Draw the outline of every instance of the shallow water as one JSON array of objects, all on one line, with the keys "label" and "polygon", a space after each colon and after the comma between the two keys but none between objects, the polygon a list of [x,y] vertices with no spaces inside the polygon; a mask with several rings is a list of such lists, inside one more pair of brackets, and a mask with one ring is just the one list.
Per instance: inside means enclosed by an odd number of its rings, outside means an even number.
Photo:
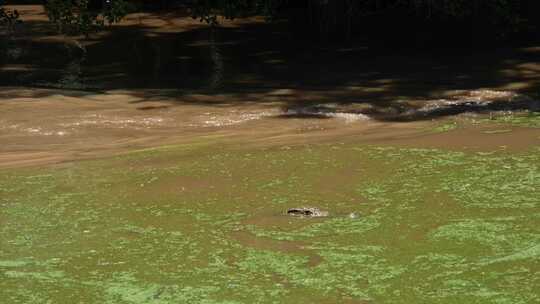
[{"label": "shallow water", "polygon": [[540,133],[538,116],[506,116],[486,122],[486,115],[466,116],[458,118],[404,122],[382,121],[368,115],[329,105],[298,105],[291,109],[290,104],[273,96],[256,96],[249,94],[242,96],[187,94],[167,96],[141,91],[113,91],[101,93],[36,89],[6,88],[0,94],[0,167],[12,167],[54,163],[115,155],[131,150],[177,143],[187,143],[210,137],[223,142],[258,147],[284,146],[331,141],[360,142],[381,145],[442,148],[456,150],[485,150],[503,149],[522,151],[539,144]]}]

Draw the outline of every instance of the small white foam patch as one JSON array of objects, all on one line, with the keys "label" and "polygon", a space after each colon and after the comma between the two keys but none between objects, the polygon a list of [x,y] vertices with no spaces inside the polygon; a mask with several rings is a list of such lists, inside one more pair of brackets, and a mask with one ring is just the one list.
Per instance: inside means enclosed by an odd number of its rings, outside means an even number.
[{"label": "small white foam patch", "polygon": [[360,113],[336,112],[324,111],[316,110],[308,108],[301,108],[299,109],[289,109],[283,114],[292,116],[297,115],[309,116],[318,117],[324,117],[341,119],[348,123],[353,122],[366,120],[371,119],[367,115]]},{"label": "small white foam patch", "polygon": [[57,131],[43,130],[42,128],[38,127],[36,128],[28,128],[22,129],[22,131],[33,134],[37,135],[48,136],[64,136],[70,134],[66,131]]},{"label": "small white foam patch", "polygon": [[485,106],[495,102],[506,101],[504,102],[521,101],[532,101],[532,99],[528,96],[508,91],[482,90],[475,90],[463,92],[457,91],[455,96],[448,98],[444,98],[432,100],[427,100],[427,104],[417,111],[426,112],[440,108],[455,106]]},{"label": "small white foam patch", "polygon": [[135,129],[144,128],[160,127],[165,123],[165,119],[160,117],[127,118],[123,117],[111,116],[106,116],[95,114],[91,114],[86,116],[79,121],[59,124],[64,127],[100,126],[119,128],[131,128]]},{"label": "small white foam patch", "polygon": [[56,131],[54,130],[47,130],[39,126],[35,127],[27,127],[23,125],[19,124],[4,124],[5,121],[0,121],[0,130],[7,130],[11,133],[15,132],[26,133],[34,135],[53,136],[64,136],[70,133],[65,130]]},{"label": "small white foam patch", "polygon": [[90,127],[101,128],[99,127],[122,129],[131,129],[138,130],[158,128],[164,126],[172,120],[159,117],[152,117],[130,118],[118,116],[108,116],[96,114],[89,114],[81,117],[71,122],[65,122],[59,123],[54,126],[46,127],[24,124],[19,123],[15,124],[11,124],[4,121],[0,121],[0,131],[5,130],[12,132],[16,132],[25,133],[33,135],[50,136],[64,136],[76,133],[78,129],[85,127]]},{"label": "small white foam patch", "polygon": [[338,112],[334,113],[329,113],[323,114],[330,117],[342,119],[346,121],[347,122],[352,122],[364,120],[368,120],[369,118],[367,115],[359,113],[345,113]]},{"label": "small white foam patch", "polygon": [[[232,110],[230,114],[224,115],[219,115],[211,113],[205,113],[199,117],[203,126],[213,127],[228,126],[239,124],[250,121],[261,119],[267,117],[274,116],[276,113],[268,111],[256,112],[239,112]],[[192,124],[192,126],[198,126],[198,124]]]}]

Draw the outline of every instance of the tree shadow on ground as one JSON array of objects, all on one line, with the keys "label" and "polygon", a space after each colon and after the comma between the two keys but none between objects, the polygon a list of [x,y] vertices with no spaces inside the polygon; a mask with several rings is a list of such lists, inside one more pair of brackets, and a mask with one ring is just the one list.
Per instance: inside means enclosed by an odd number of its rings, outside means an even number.
[{"label": "tree shadow on ground", "polygon": [[[84,86],[80,91],[67,87],[55,87],[73,57],[79,56],[72,45],[54,34],[54,29],[35,11],[30,19],[25,21],[23,34],[12,42],[24,50],[18,58],[4,58],[1,62],[0,85],[63,89],[63,94],[80,96],[103,93],[113,90],[124,90],[137,97],[138,103],[160,100],[169,101],[172,105],[197,104],[221,106],[257,103],[281,103],[285,109],[318,106],[320,110],[327,106],[325,111],[349,111],[387,120],[410,120],[427,119],[469,112],[486,112],[496,110],[527,110],[538,111],[537,98],[540,91],[540,47],[510,47],[495,49],[473,49],[462,46],[418,50],[412,49],[390,49],[371,45],[367,42],[345,45],[322,44],[297,40],[292,34],[286,23],[265,23],[255,17],[226,23],[219,29],[216,44],[224,65],[222,81],[220,87],[210,88],[208,84],[215,70],[214,54],[216,50],[209,41],[209,28],[181,12],[164,14],[154,13],[130,15],[125,23],[110,28],[86,41],[86,59],[81,63]],[[513,100],[493,100],[489,103],[462,102],[425,109],[425,100],[436,101],[454,90],[467,91],[480,89],[509,90],[532,97]],[[37,90],[36,98],[47,94],[59,94],[54,90]]]}]

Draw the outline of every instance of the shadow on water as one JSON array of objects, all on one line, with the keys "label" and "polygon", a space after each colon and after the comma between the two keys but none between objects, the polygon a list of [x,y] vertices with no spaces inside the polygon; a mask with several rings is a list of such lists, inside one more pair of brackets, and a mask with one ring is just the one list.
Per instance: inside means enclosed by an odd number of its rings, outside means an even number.
[{"label": "shadow on water", "polygon": [[[285,104],[285,112],[301,107],[317,107],[325,113],[338,112],[365,114],[375,119],[397,121],[420,120],[459,114],[465,112],[485,112],[503,110],[527,110],[538,111],[538,103],[532,99],[507,100],[484,103],[467,102],[449,103],[426,110],[423,105],[411,101],[436,100],[455,90],[465,91],[483,88],[518,92],[537,98],[540,91],[540,47],[485,49],[469,49],[465,46],[448,49],[436,49],[419,51],[387,49],[371,46],[367,43],[352,45],[319,45],[294,39],[286,23],[267,24],[259,18],[244,19],[224,23],[213,42],[207,26],[181,12],[132,14],[124,22],[86,40],[84,58],[75,40],[57,37],[38,6],[27,6],[22,12],[28,19],[13,42],[14,47],[22,49],[17,58],[5,56],[0,65],[0,85],[67,89],[66,94],[95,94],[114,89],[136,90],[137,102],[143,103],[166,97],[173,104],[196,104],[223,105],[277,101]],[[327,118],[319,113],[302,110],[281,117],[285,118]],[[65,75],[74,64],[76,70],[70,75]],[[154,108],[141,105],[140,111]],[[212,85],[216,77],[220,78],[217,85]],[[76,83],[70,86],[66,79]],[[48,94],[46,90],[35,94]]]}]

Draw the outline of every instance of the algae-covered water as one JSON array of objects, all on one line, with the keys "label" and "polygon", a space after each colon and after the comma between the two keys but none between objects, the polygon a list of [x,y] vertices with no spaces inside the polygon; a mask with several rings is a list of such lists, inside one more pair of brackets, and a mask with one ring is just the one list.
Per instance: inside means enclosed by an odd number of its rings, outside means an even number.
[{"label": "algae-covered water", "polygon": [[[382,50],[361,45],[348,47],[313,45],[291,39],[290,30],[284,22],[266,23],[260,17],[221,20],[217,41],[210,41],[208,27],[179,11],[129,14],[123,21],[84,41],[56,35],[41,6],[15,6],[24,22],[7,48],[0,70],[0,234],[0,304],[37,304],[318,303],[476,303],[517,304],[540,303],[540,119],[538,93],[540,74],[539,47],[417,53]],[[331,215],[323,218],[288,217],[287,208],[317,207]],[[87,50],[79,57],[82,44]]]},{"label": "algae-covered water", "polygon": [[[540,303],[540,149],[532,148],[525,152],[457,152],[433,149],[394,148],[352,143],[334,143],[252,148],[222,145],[216,140],[201,140],[194,143],[140,151],[117,157],[60,164],[39,169],[27,168],[3,170],[0,175],[0,302],[5,303],[509,303]],[[315,206],[330,212],[330,217],[315,219],[288,217],[284,214],[288,207]]]}]

